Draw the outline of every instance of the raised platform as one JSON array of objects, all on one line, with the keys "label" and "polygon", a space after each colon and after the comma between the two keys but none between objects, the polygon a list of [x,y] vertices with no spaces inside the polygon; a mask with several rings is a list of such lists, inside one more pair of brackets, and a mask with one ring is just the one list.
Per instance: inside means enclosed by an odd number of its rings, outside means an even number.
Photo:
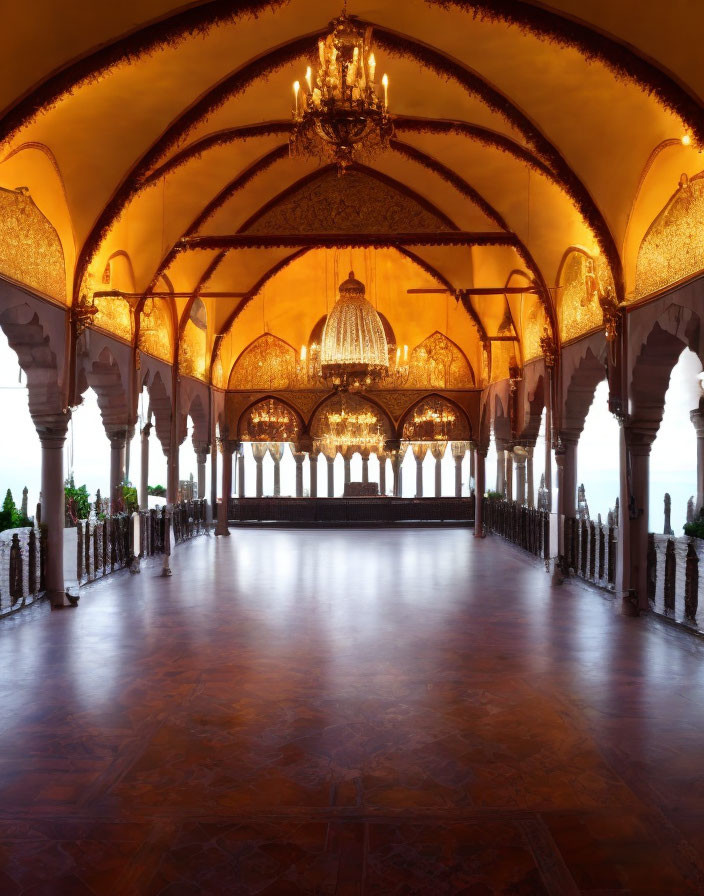
[{"label": "raised platform", "polygon": [[474,523],[474,498],[404,498],[382,497],[350,498],[230,498],[229,519],[232,523],[243,522],[278,522],[316,524],[341,523],[458,522],[470,525]]}]

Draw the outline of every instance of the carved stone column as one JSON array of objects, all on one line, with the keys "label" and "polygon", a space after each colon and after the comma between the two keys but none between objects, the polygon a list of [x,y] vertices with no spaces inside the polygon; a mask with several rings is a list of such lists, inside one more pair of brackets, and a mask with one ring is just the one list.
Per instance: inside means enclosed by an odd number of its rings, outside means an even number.
[{"label": "carved stone column", "polygon": [[564,499],[565,495],[564,482],[564,469],[566,449],[564,445],[559,445],[555,451],[555,456],[557,476],[558,501],[557,512],[558,533],[557,558],[553,568],[552,581],[553,585],[562,585],[566,571],[565,565],[564,518]]},{"label": "carved stone column", "polygon": [[351,481],[351,454],[348,448],[343,454],[344,468],[344,485],[347,486]]},{"label": "carved stone column", "polygon": [[308,453],[309,467],[310,489],[309,488],[311,498],[317,498],[318,492],[318,459],[319,453],[313,450]]},{"label": "carved stone column", "polygon": [[365,452],[361,454],[362,460],[362,483],[369,483],[369,452]]},{"label": "carved stone column", "polygon": [[411,446],[416,463],[416,491],[415,498],[423,498],[423,464],[428,448],[427,444],[423,443],[415,443]]},{"label": "carved stone column", "polygon": [[41,510],[41,521],[47,528],[48,547],[45,572],[46,594],[53,607],[67,606],[69,602],[66,596],[64,580],[63,555],[65,515],[63,449],[70,413],[48,415],[34,415],[33,419],[42,447],[41,490],[42,503]]},{"label": "carved stone column", "polygon": [[232,454],[239,449],[239,442],[225,438],[221,439],[222,467],[222,495],[220,504],[218,506],[218,514],[215,535],[228,536],[230,535],[228,524],[229,514],[229,504],[232,488]]},{"label": "carved stone column", "polygon": [[145,424],[141,431],[141,456],[140,479],[140,491],[139,495],[140,501],[140,509],[144,510],[148,510],[148,489],[149,467],[149,439],[151,430],[153,425],[149,419]]},{"label": "carved stone column", "polygon": [[377,455],[379,463],[379,493],[382,497],[386,495],[386,454],[380,451]]},{"label": "carved stone column", "polygon": [[527,461],[526,465],[527,487],[527,492],[526,499],[528,507],[535,508],[534,468],[534,446],[525,447]]},{"label": "carved stone column", "polygon": [[496,445],[497,459],[497,467],[496,490],[501,496],[504,496],[506,492],[506,452],[504,448],[500,447],[498,441]]},{"label": "carved stone column", "polygon": [[479,538],[484,537],[483,510],[483,500],[486,489],[485,478],[485,461],[487,453],[487,448],[477,444],[475,459],[476,466],[475,491],[475,522],[474,535]]},{"label": "carved stone column", "polygon": [[632,424],[626,427],[626,435],[630,459],[631,485],[630,514],[628,504],[620,512],[624,525],[630,528],[630,592],[635,591],[635,604],[627,591],[623,596],[623,611],[627,614],[637,614],[648,609],[647,580],[648,533],[649,525],[649,460],[652,444],[657,433],[657,426]]},{"label": "carved stone column", "polygon": [[505,463],[506,467],[505,471],[506,493],[507,501],[513,501],[514,497],[513,488],[513,462],[514,456],[511,448],[507,448],[505,452]]},{"label": "carved stone column", "polygon": [[238,498],[245,498],[246,481],[245,480],[245,465],[244,446],[241,442],[238,454]]},{"label": "carved stone column", "polygon": [[197,490],[199,499],[205,499],[206,483],[206,463],[209,451],[209,444],[200,442],[194,444],[194,449],[196,454],[197,464]]},{"label": "carved stone column", "polygon": [[274,463],[273,490],[274,497],[280,497],[280,462],[283,455],[283,443],[269,443],[268,446],[269,452]]},{"label": "carved stone column", "polygon": [[334,466],[335,458],[326,455],[327,469],[327,498],[333,498],[335,493],[334,478]]},{"label": "carved stone column", "polygon": [[560,442],[564,449],[563,456],[563,464],[562,481],[559,488],[558,502],[560,507],[559,512],[568,517],[576,518],[577,466],[577,453],[578,437],[561,432]]},{"label": "carved stone column", "polygon": [[462,465],[465,454],[469,446],[468,443],[460,441],[451,442],[451,449],[455,464],[455,497],[459,499],[462,495]]},{"label": "carved stone column", "polygon": [[695,510],[695,516],[698,516],[704,508],[704,409],[698,408],[690,412],[690,418],[694,426],[697,438],[697,484]]},{"label": "carved stone column", "polygon": [[435,497],[438,498],[442,496],[442,462],[447,446],[447,442],[433,442],[430,447],[431,453],[435,461],[434,476],[434,485]]},{"label": "carved stone column", "polygon": [[268,450],[268,444],[264,442],[252,442],[252,451],[256,467],[256,497],[259,498],[263,497],[263,460]]},{"label": "carved stone column", "polygon": [[524,505],[526,502],[526,468],[527,456],[522,449],[515,449],[511,456],[516,465],[516,499],[519,505]]},{"label": "carved stone column", "polygon": [[212,522],[214,513],[216,513],[217,503],[217,485],[218,467],[217,460],[218,454],[217,441],[214,437],[210,447],[211,465],[210,498],[209,521]]},{"label": "carved stone column", "polygon": [[469,447],[470,462],[469,467],[469,486],[468,491],[471,496],[472,493],[472,489],[476,487],[476,451],[477,449],[475,443],[470,442]]},{"label": "carved stone column", "polygon": [[305,457],[305,453],[303,452],[296,451],[293,443],[289,443],[291,452],[295,465],[295,497],[303,497],[303,464]]},{"label": "carved stone column", "polygon": [[110,456],[110,495],[111,509],[117,508],[122,497],[121,486],[125,477],[125,452],[127,436],[127,427],[106,427],[107,436],[110,442],[111,451]]}]

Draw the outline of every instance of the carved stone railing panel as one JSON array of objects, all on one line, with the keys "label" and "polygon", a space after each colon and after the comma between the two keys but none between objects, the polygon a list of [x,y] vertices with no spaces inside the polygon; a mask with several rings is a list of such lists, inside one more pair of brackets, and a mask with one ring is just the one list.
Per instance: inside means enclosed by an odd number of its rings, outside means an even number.
[{"label": "carved stone railing panel", "polygon": [[586,519],[565,517],[563,527],[565,551],[565,567],[567,571],[601,587],[613,589],[615,582],[615,561],[619,529]]},{"label": "carved stone railing panel", "polygon": [[648,597],[651,610],[672,620],[704,631],[704,540],[686,536],[676,537],[658,534],[650,534],[648,556]]},{"label": "carved stone railing panel", "polygon": [[487,531],[498,534],[536,556],[546,560],[550,558],[550,536],[549,513],[514,502],[493,498],[483,498],[484,524]]},{"label": "carved stone railing panel", "polygon": [[43,591],[44,569],[43,562],[47,556],[42,531],[37,527],[23,527],[16,529],[11,529],[0,532],[0,616],[4,616],[32,603]]}]

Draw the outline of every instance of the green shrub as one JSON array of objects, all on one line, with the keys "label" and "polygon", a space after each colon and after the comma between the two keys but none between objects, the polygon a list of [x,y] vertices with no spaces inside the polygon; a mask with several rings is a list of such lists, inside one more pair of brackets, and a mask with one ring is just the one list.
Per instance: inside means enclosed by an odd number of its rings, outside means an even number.
[{"label": "green shrub", "polygon": [[497,491],[489,490],[486,494],[488,498],[495,499],[503,500],[504,495]]},{"label": "green shrub", "polygon": [[686,523],[683,528],[684,528],[685,535],[702,539],[704,539],[704,519],[700,517],[700,518],[690,523]]},{"label": "green shrub", "polygon": [[65,482],[65,510],[67,522],[75,526],[78,520],[87,519],[90,514],[91,506],[88,492],[85,484],[78,487],[75,486],[73,474]]},{"label": "green shrub", "polygon": [[31,520],[25,516],[16,506],[10,489],[8,489],[0,513],[0,531],[13,528],[17,528],[31,525]]},{"label": "green shrub", "polygon": [[122,493],[125,511],[130,514],[139,510],[139,502],[137,494],[137,489],[131,485],[132,484],[126,481],[122,485]]},{"label": "green shrub", "polygon": [[148,486],[147,491],[150,496],[162,497],[166,497],[167,491],[165,487],[161,485],[157,485],[155,486]]}]

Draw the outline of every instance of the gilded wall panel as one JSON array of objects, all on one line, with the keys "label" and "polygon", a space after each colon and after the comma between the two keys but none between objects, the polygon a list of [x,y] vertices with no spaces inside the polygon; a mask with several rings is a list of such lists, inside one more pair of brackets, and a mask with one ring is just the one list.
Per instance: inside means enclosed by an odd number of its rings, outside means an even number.
[{"label": "gilded wall panel", "polygon": [[561,341],[565,342],[602,327],[603,319],[599,296],[609,293],[613,294],[614,288],[610,270],[608,266],[601,256],[593,257],[581,251],[571,250],[567,255],[562,267],[558,306],[558,319]]},{"label": "gilded wall panel", "polygon": [[414,349],[410,354],[408,379],[405,384],[408,388],[437,389],[472,388],[475,383],[470,366],[465,356],[451,340],[439,332],[435,332]]},{"label": "gilded wall panel", "polygon": [[191,319],[189,319],[183,331],[179,347],[179,370],[181,374],[191,376],[206,381],[208,377],[207,362],[207,355],[206,332]]},{"label": "gilded wall panel", "polygon": [[0,188],[0,273],[56,299],[66,302],[65,264],[62,246],[55,228],[37,207],[26,189],[8,190]]},{"label": "gilded wall panel", "polygon": [[407,194],[387,183],[358,171],[348,171],[342,179],[334,172],[328,172],[291,193],[253,222],[246,233],[364,233],[433,232],[450,230],[448,223]]},{"label": "gilded wall panel", "polygon": [[540,341],[547,323],[547,317],[541,303],[536,299],[531,302],[528,308],[524,313],[522,336],[523,359],[524,363],[537,358],[542,357],[543,353],[540,345]]},{"label": "gilded wall panel", "polygon": [[99,311],[93,319],[93,324],[129,342],[133,341],[134,333],[134,322],[132,309],[126,299],[116,296],[109,297],[96,297],[92,300]]},{"label": "gilded wall panel", "polygon": [[170,311],[167,304],[167,300],[159,298],[150,298],[145,301],[140,317],[139,344],[139,349],[160,359],[170,363],[173,357],[172,322]]},{"label": "gilded wall panel", "polygon": [[700,174],[690,180],[683,174],[677,191],[656,218],[643,239],[637,256],[634,299],[646,296],[682,279],[704,270],[704,175]]},{"label": "gilded wall panel", "polygon": [[270,391],[287,389],[294,384],[296,375],[296,354],[293,348],[282,340],[270,334],[264,334],[255,341],[240,355],[231,373],[229,387],[231,389],[263,390]]}]

